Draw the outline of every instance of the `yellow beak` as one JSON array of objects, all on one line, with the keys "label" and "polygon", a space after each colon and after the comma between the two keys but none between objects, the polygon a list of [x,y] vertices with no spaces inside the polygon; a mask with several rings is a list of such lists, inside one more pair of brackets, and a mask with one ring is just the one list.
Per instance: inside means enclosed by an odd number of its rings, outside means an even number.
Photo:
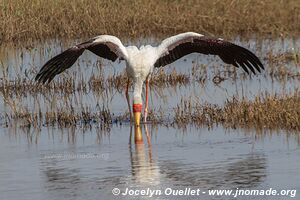
[{"label": "yellow beak", "polygon": [[141,112],[134,112],[134,125],[136,126],[140,126],[140,124]]},{"label": "yellow beak", "polygon": [[134,122],[135,127],[136,126],[140,126],[140,121],[142,108],[142,104],[141,103],[137,104],[139,103],[134,103],[133,106]]}]

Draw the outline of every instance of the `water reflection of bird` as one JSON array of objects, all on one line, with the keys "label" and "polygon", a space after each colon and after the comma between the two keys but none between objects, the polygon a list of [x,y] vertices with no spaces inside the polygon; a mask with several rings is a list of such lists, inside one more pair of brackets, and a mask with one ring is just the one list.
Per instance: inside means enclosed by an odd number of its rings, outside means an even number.
[{"label": "water reflection of bird", "polygon": [[77,59],[86,49],[103,58],[114,61],[118,58],[126,61],[126,70],[128,78],[126,89],[126,96],[131,118],[132,116],[129,100],[128,88],[131,80],[133,81],[133,104],[134,124],[139,126],[142,108],[142,88],[145,81],[146,88],[146,96],[144,114],[144,119],[146,122],[148,110],[148,94],[149,80],[154,67],[162,67],[175,61],[186,55],[193,53],[197,53],[217,55],[226,63],[234,65],[236,67],[242,67],[248,74],[250,69],[255,74],[256,71],[260,72],[264,68],[260,60],[250,51],[242,47],[219,38],[214,38],[191,32],[187,32],[170,37],[162,41],[160,45],[156,47],[149,45],[138,48],[135,46],[129,46],[125,47],[117,37],[108,35],[101,35],[93,38],[85,42],[76,45],[70,48],[48,61],[40,70],[35,79],[39,82],[45,83],[49,82],[58,74],[71,67]]},{"label": "water reflection of bird", "polygon": [[145,188],[149,187],[149,184],[152,184],[152,186],[159,184],[160,180],[160,173],[159,168],[155,162],[152,157],[152,149],[150,139],[150,135],[148,131],[148,128],[145,124],[145,132],[147,139],[148,146],[146,147],[145,147],[142,134],[141,127],[139,126],[134,126],[134,135],[135,147],[133,150],[131,140],[132,142],[132,130],[131,128],[129,143],[130,157],[131,161],[132,173],[133,176],[135,181],[139,183],[139,186],[141,186]]}]

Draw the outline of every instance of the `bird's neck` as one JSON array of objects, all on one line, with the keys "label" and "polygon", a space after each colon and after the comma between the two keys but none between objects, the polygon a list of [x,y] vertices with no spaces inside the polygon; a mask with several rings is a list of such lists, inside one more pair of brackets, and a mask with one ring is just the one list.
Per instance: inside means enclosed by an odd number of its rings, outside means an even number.
[{"label": "bird's neck", "polygon": [[142,104],[142,94],[141,96],[142,92],[143,80],[139,79],[141,78],[137,78],[134,80],[133,89],[133,104]]}]

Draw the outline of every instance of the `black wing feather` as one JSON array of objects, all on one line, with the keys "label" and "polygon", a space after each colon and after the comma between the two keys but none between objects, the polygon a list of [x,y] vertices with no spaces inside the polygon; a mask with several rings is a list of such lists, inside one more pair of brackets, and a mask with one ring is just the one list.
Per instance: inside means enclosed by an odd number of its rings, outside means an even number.
[{"label": "black wing feather", "polygon": [[95,54],[99,56],[110,60],[114,62],[118,57],[106,44],[100,44],[96,45],[93,45],[88,47],[87,49]]},{"label": "black wing feather", "polygon": [[73,47],[66,50],[60,54],[54,57],[44,64],[44,65],[40,70],[38,74],[36,75],[35,80],[43,84],[51,82],[55,76],[61,73],[72,66],[76,61],[78,58],[84,51],[86,49],[101,57],[109,60],[114,61],[119,57],[115,52],[117,49],[116,45],[110,42],[102,43],[94,43],[95,38],[88,41],[77,45]]},{"label": "black wing feather", "polygon": [[236,67],[242,67],[245,72],[249,73],[249,69],[253,73],[259,72],[265,68],[257,56],[250,51],[245,48],[223,40],[221,39],[212,38],[203,36],[199,37],[191,36],[190,38],[186,38],[174,45],[167,50],[162,56],[158,58],[154,65],[156,67],[161,67],[169,64],[177,60],[182,57],[191,53],[199,53],[209,55],[209,54],[213,55],[217,55],[221,58],[223,62],[234,65]]},{"label": "black wing feather", "polygon": [[71,67],[82,53],[83,53],[84,49],[83,48],[79,48],[77,46],[70,48],[67,50],[49,60],[41,69],[35,78],[36,81],[43,83],[50,82],[54,77],[56,75]]}]

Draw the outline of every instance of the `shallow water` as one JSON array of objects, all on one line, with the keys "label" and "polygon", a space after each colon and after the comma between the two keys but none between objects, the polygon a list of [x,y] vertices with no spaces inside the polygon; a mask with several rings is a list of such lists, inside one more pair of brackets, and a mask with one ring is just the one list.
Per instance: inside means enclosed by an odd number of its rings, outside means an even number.
[{"label": "shallow water", "polygon": [[[0,135],[0,189],[1,199],[59,199],[113,199],[112,188],[119,188],[123,193],[126,188],[153,189],[177,188],[182,189],[187,187],[198,188],[205,192],[211,189],[267,189],[271,188],[279,190],[290,189],[300,191],[299,176],[300,162],[299,135],[288,135],[283,132],[267,132],[258,134],[253,131],[224,129],[220,127],[210,130],[190,127],[186,130],[162,127],[152,127],[148,125],[149,144],[146,136],[145,127],[142,127],[143,139],[143,144],[134,144],[132,135],[132,143],[129,145],[130,126],[126,125],[120,127],[113,127],[109,134],[105,134],[98,129],[94,128],[84,131],[78,128],[72,130],[68,129],[42,128],[40,133],[15,133],[3,128]],[[231,198],[212,196],[201,194],[204,199],[231,199]],[[237,199],[257,199],[257,196],[249,197],[242,196]],[[158,199],[166,199],[171,198],[163,195],[154,197]],[[121,199],[132,199],[132,196],[121,196]],[[185,199],[189,197],[175,197],[170,199]],[[262,199],[274,199],[274,197],[267,196]],[[289,197],[283,196],[275,199],[287,199]],[[146,196],[136,196],[137,199],[142,199]]]},{"label": "shallow water", "polygon": [[[208,191],[212,189],[252,189],[267,190],[271,188],[279,190],[287,189],[300,191],[299,172],[300,139],[298,133],[289,133],[283,130],[273,131],[263,130],[225,129],[221,126],[210,128],[205,127],[201,128],[188,125],[186,129],[179,129],[163,126],[152,126],[142,127],[143,144],[134,144],[134,135],[140,130],[131,130],[130,126],[125,120],[122,126],[115,124],[106,128],[96,123],[89,127],[79,125],[68,128],[57,128],[57,126],[23,127],[12,121],[7,122],[5,113],[12,113],[12,108],[6,102],[2,91],[0,98],[1,125],[0,132],[0,199],[53,199],[132,199],[132,196],[113,196],[112,188],[119,188],[122,193],[128,188],[135,189],[154,189],[163,191],[167,188],[177,189],[198,188],[203,192],[195,198],[204,199],[232,199],[232,196],[209,196]],[[280,94],[294,93],[300,85],[300,78],[287,78],[279,79],[269,75],[270,70],[282,66],[294,73],[299,70],[299,63],[292,61],[272,64],[267,58],[269,54],[274,55],[299,51],[300,39],[257,40],[241,41],[237,37],[236,42],[255,51],[265,65],[266,71],[256,76],[244,76],[242,70],[237,71],[238,79],[229,78],[217,85],[212,80],[218,74],[232,68],[224,67],[218,58],[192,54],[164,69],[168,73],[175,69],[179,73],[183,73],[190,77],[190,83],[185,85],[153,87],[150,94],[150,108],[168,117],[173,117],[175,107],[184,99],[189,99],[193,102],[206,102],[221,104],[234,96],[252,99],[261,93]],[[113,88],[106,91],[104,96],[90,90],[86,92],[76,91],[68,96],[69,100],[66,104],[62,93],[33,95],[29,93],[14,94],[11,100],[16,101],[17,105],[32,112],[36,111],[36,102],[40,103],[42,112],[53,109],[58,110],[69,109],[72,105],[79,113],[83,107],[89,107],[92,112],[97,112],[99,106],[107,107],[113,114],[123,114],[127,109],[123,92]],[[68,42],[50,41],[32,48],[0,47],[1,64],[0,71],[1,81],[5,80],[14,81],[16,77],[32,79],[42,64],[50,58],[69,46],[73,45],[74,41]],[[74,77],[75,81],[82,79],[86,82],[93,75],[104,73],[104,77],[122,73],[125,67],[124,63],[112,63],[98,59],[93,54],[86,52],[79,60],[74,67],[63,75],[56,78],[56,82],[63,77]],[[201,64],[207,64],[207,82],[200,84],[192,74],[193,66],[197,69],[201,69]],[[260,197],[254,196],[240,196],[235,199],[288,199],[293,197],[277,195]],[[193,196],[176,196],[156,195],[154,199],[191,199]],[[140,40],[141,44],[147,41],[156,44],[156,39]],[[135,199],[143,199],[147,196],[133,196]],[[300,198],[298,194],[294,199]]]}]

